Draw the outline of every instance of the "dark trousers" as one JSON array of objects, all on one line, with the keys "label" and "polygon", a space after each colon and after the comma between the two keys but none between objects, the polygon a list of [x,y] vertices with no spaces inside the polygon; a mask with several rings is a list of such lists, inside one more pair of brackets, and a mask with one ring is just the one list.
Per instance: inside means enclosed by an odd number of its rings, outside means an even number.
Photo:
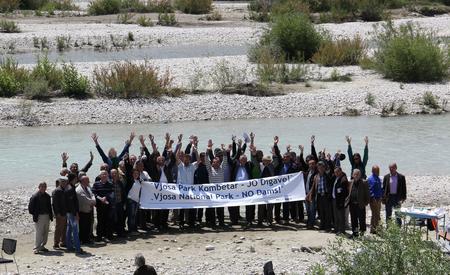
[{"label": "dark trousers", "polygon": [[97,206],[97,227],[96,231],[97,233],[97,237],[103,237],[112,238],[112,226],[111,207],[108,205],[101,204]]},{"label": "dark trousers", "polygon": [[282,203],[276,203],[275,205],[274,203],[275,215],[275,220],[278,222],[282,221],[281,220],[281,207]]},{"label": "dark trousers", "polygon": [[274,204],[260,204],[262,205],[258,205],[258,215],[257,213],[258,219],[258,223],[260,224],[264,221],[268,221],[266,222],[271,223],[273,222],[273,212]]},{"label": "dark trousers", "polygon": [[237,207],[228,207],[229,214],[231,223],[234,225],[237,225],[239,222],[239,206],[235,206]]},{"label": "dark trousers", "polygon": [[[390,194],[387,201],[385,206],[386,210],[386,222],[387,224],[390,220],[392,216],[393,208],[401,207],[400,206],[400,202],[398,196],[395,194]],[[401,220],[398,216],[396,219],[397,224],[398,224],[400,227],[402,222]]]},{"label": "dark trousers", "polygon": [[206,208],[205,212],[205,216],[206,222],[208,225],[209,226],[215,226],[216,224],[216,216],[220,225],[224,225],[224,208],[222,207],[219,208]]},{"label": "dark trousers", "polygon": [[246,213],[246,221],[249,223],[253,222],[255,218],[255,214],[256,206],[254,205],[247,205],[246,207],[245,205]]},{"label": "dark trousers", "polygon": [[199,208],[198,210],[197,208],[196,217],[196,221],[199,223],[201,223],[203,218],[204,209],[203,208]]},{"label": "dark trousers", "polygon": [[332,207],[331,202],[327,194],[323,195],[318,194],[317,197],[317,201],[320,223],[320,229],[324,230],[328,230],[331,229],[332,211]]},{"label": "dark trousers", "polygon": [[125,219],[125,214],[123,204],[122,202],[115,204],[113,209],[114,219],[114,226],[115,232],[119,235],[123,235],[125,231],[125,223],[124,225]]},{"label": "dark trousers", "polygon": [[197,209],[180,209],[179,216],[179,222],[180,226],[182,226],[186,223],[185,222],[190,226],[195,226],[195,222],[196,214]]},{"label": "dark trousers", "polygon": [[90,235],[91,226],[92,217],[91,219],[92,213],[87,213],[79,212],[79,236],[81,243],[88,243],[90,240]]},{"label": "dark trousers", "polygon": [[333,199],[333,203],[334,221],[334,225],[336,233],[345,233],[345,208],[338,208],[335,199]]},{"label": "dark trousers", "polygon": [[350,207],[351,225],[353,234],[357,234],[358,232],[358,226],[359,228],[359,232],[365,232],[366,230],[366,211],[365,207],[361,208],[357,203],[350,203]]},{"label": "dark trousers", "polygon": [[152,210],[153,214],[152,212],[153,224],[159,229],[166,229],[168,226],[167,221],[168,223],[169,211],[168,209],[162,209],[164,210],[158,209],[156,210]]}]

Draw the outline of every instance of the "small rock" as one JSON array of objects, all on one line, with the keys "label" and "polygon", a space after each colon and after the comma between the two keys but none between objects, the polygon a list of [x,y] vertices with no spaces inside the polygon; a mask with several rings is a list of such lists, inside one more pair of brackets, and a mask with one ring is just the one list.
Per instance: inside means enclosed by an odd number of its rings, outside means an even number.
[{"label": "small rock", "polygon": [[239,243],[243,243],[243,241],[241,240],[238,240],[234,241],[234,243],[239,244]]},{"label": "small rock", "polygon": [[169,247],[164,247],[165,250],[169,250],[171,248]]},{"label": "small rock", "polygon": [[172,239],[171,242],[176,243],[177,243],[177,240],[176,239]]},{"label": "small rock", "polygon": [[301,252],[314,253],[313,250],[312,251],[309,247],[305,246],[303,246],[300,248]]},{"label": "small rock", "polygon": [[324,249],[323,248],[322,246],[311,246],[309,247],[312,251],[316,252],[320,252]]},{"label": "small rock", "polygon": [[158,252],[162,253],[163,251],[163,249],[162,248],[158,248]]},{"label": "small rock", "polygon": [[256,251],[254,246],[250,246],[250,249],[249,249],[251,253],[255,253]]},{"label": "small rock", "polygon": [[240,240],[245,240],[247,238],[243,237],[240,237]]},{"label": "small rock", "polygon": [[177,248],[178,251],[182,251],[182,248],[180,247]]},{"label": "small rock", "polygon": [[205,250],[208,251],[215,250],[215,247],[211,245],[207,245],[206,247],[205,245]]},{"label": "small rock", "polygon": [[291,247],[291,252],[300,252],[300,248],[296,247]]}]

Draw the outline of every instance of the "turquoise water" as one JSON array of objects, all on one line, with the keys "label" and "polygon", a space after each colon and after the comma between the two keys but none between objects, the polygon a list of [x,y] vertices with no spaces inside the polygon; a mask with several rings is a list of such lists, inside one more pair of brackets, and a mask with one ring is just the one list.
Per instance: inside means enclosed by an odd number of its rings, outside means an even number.
[{"label": "turquoise water", "polygon": [[[198,135],[200,140],[200,149],[206,149],[207,138],[212,138],[217,147],[222,143],[229,143],[232,133],[241,136],[243,132],[255,131],[256,135],[256,146],[266,152],[269,152],[273,136],[280,135],[280,145],[283,151],[286,144],[292,144],[297,151],[297,144],[305,144],[306,154],[310,152],[309,141],[312,134],[316,136],[316,151],[324,149],[334,152],[339,149],[346,151],[347,147],[345,139],[346,134],[352,136],[354,152],[362,152],[364,144],[363,139],[365,135],[369,135],[369,167],[374,164],[380,164],[383,173],[387,173],[387,165],[393,161],[397,161],[400,172],[411,175],[450,175],[450,166],[446,158],[450,155],[450,115],[430,116],[408,116],[391,118],[369,117],[333,117],[243,120],[206,121],[133,125],[93,125],[0,129],[0,162],[3,166],[0,170],[0,188],[35,185],[40,181],[44,180],[52,184],[57,177],[61,166],[60,153],[66,150],[70,157],[68,162],[78,162],[81,168],[88,160],[91,149],[95,156],[94,164],[88,174],[92,177],[96,176],[100,166],[100,158],[90,137],[92,132],[96,132],[100,136],[99,141],[106,152],[111,145],[120,151],[131,130],[146,136],[150,133],[156,136],[158,146],[162,148],[164,133],[169,131],[175,139],[178,133],[184,133],[186,143],[189,135],[194,134]],[[130,153],[139,153],[139,143],[136,139]],[[344,167],[348,173],[348,160],[344,160]]]}]

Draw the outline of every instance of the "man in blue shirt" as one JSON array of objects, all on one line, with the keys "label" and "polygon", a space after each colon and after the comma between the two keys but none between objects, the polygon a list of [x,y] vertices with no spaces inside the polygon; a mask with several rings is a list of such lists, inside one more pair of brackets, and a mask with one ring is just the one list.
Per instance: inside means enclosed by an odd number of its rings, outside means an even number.
[{"label": "man in blue shirt", "polygon": [[370,195],[370,206],[372,214],[371,221],[371,227],[370,232],[375,234],[377,229],[379,225],[380,218],[381,200],[383,192],[382,189],[382,185],[380,177],[379,178],[380,168],[376,165],[372,167],[372,175],[368,178],[368,182]]}]

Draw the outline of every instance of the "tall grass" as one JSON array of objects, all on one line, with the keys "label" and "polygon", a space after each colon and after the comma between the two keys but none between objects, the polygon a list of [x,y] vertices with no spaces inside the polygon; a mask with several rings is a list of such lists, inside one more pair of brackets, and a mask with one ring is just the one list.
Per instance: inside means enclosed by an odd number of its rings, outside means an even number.
[{"label": "tall grass", "polygon": [[158,97],[170,92],[170,86],[172,82],[172,78],[168,71],[162,74],[161,75],[157,68],[148,61],[142,64],[136,64],[129,62],[119,62],[113,63],[106,67],[99,67],[94,70],[93,88],[96,93],[102,96],[117,98]]},{"label": "tall grass", "polygon": [[47,55],[42,55],[38,57],[36,66],[32,69],[31,76],[35,79],[42,79],[48,81],[49,88],[53,90],[58,90],[62,88],[63,71],[58,67],[56,63],[54,63],[49,60]]},{"label": "tall grass", "polygon": [[441,48],[432,32],[425,31],[416,26],[409,24],[403,25],[398,28],[394,28],[392,23],[386,23],[382,31],[377,34],[378,48],[375,52],[375,56],[376,69],[386,77],[396,81],[411,82],[430,82],[441,81],[447,78],[449,74],[450,64],[448,48]]},{"label": "tall grass", "polygon": [[209,13],[212,9],[212,0],[175,0],[175,8],[183,12],[183,13],[192,14],[204,14]]},{"label": "tall grass", "polygon": [[30,77],[30,72],[23,68],[18,66],[18,63],[11,58],[7,58],[0,61],[0,97],[9,97],[14,96],[23,91],[24,83],[28,81]]},{"label": "tall grass", "polygon": [[18,33],[22,31],[20,29],[16,22],[12,21],[4,20],[0,20],[0,32],[9,33]]},{"label": "tall grass", "polygon": [[63,73],[62,82],[62,91],[66,96],[73,97],[78,99],[82,99],[86,98],[90,96],[89,91],[89,83],[88,78],[80,74],[77,70],[73,64],[64,64],[62,69]]},{"label": "tall grass", "polygon": [[334,41],[330,39],[322,43],[319,49],[315,54],[312,59],[313,62],[326,66],[335,66],[354,65],[358,65],[360,61],[366,56],[367,51],[367,47],[363,40],[358,36],[352,39],[348,38],[339,39]]}]

